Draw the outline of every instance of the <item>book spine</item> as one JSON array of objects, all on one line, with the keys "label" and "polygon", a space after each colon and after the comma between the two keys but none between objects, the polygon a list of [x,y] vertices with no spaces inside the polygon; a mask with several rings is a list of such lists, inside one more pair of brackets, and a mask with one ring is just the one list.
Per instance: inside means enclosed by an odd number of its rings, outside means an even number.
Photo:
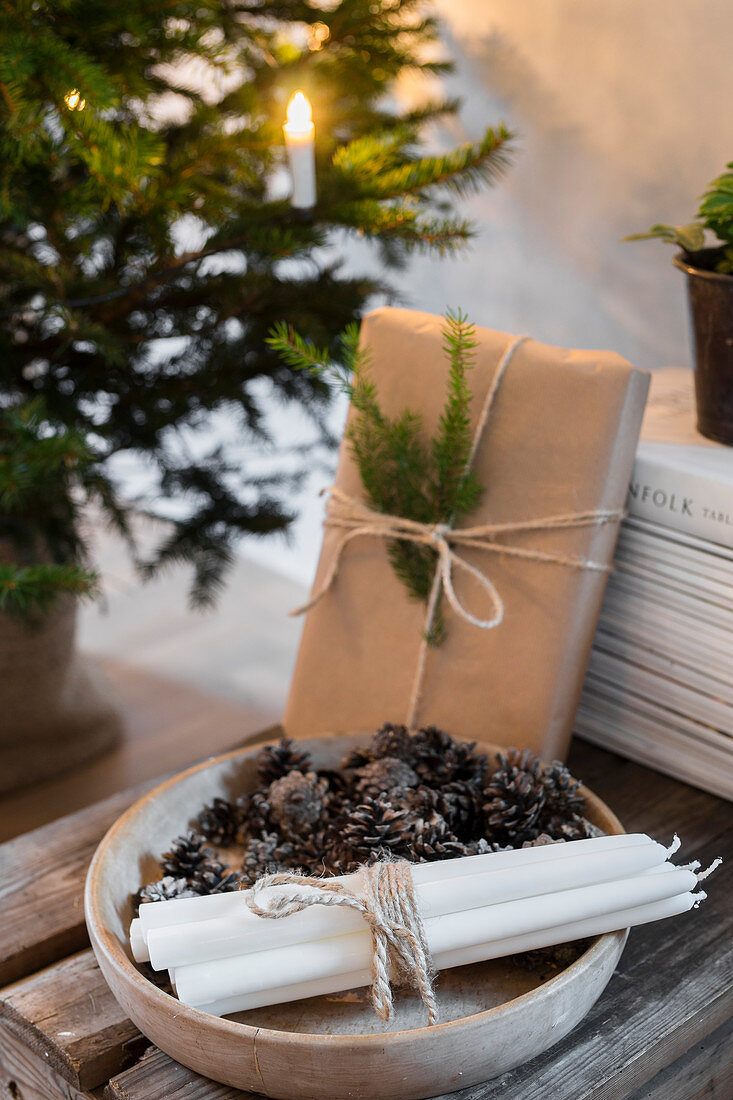
[{"label": "book spine", "polygon": [[[713,481],[682,470],[671,469],[662,462],[641,453],[635,459],[627,500],[629,514],[733,549],[733,486]],[[733,467],[733,451],[730,461]]]}]

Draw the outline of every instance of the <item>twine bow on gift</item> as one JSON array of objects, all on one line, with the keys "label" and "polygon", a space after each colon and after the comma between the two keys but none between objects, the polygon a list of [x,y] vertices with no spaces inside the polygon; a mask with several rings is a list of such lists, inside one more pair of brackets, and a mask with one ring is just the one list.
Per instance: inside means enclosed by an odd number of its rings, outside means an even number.
[{"label": "twine bow on gift", "polygon": [[[356,910],[361,914],[370,931],[372,943],[371,970],[371,999],[378,1016],[385,1022],[391,1018],[393,1010],[392,983],[417,989],[427,1010],[429,1026],[438,1022],[438,1008],[432,984],[432,967],[423,924],[416,902],[410,865],[406,860],[380,862],[360,871],[364,893],[357,895],[338,882],[287,872],[263,876],[253,886],[247,904],[254,913],[262,918],[279,919],[300,912],[313,905],[341,906]],[[269,898],[265,904],[260,904],[260,895],[270,886],[289,886],[290,892]]]},{"label": "twine bow on gift", "polygon": [[[404,540],[434,548],[439,558],[427,604],[423,636],[406,722],[409,728],[414,726],[420,701],[428,647],[441,590],[457,616],[479,629],[490,630],[500,625],[504,616],[504,603],[497,588],[489,576],[464,559],[458,552],[462,549],[479,549],[486,552],[595,572],[611,572],[609,565],[582,557],[558,554],[494,541],[499,536],[524,532],[560,530],[603,525],[620,521],[625,513],[619,509],[601,509],[554,515],[521,521],[455,528],[453,522],[429,524],[377,511],[334,486],[323,491],[330,495],[324,526],[343,529],[324,580],[308,602],[292,611],[290,615],[299,615],[311,609],[326,595],[336,579],[344,550],[353,539],[367,537],[389,540]],[[471,468],[500,383],[516,351],[529,337],[521,336],[514,339],[502,356],[485,399],[464,472]],[[453,578],[457,569],[473,577],[488,596],[492,610],[490,618],[482,619],[472,613],[456,595]]]},{"label": "twine bow on gift", "polygon": [[[624,513],[611,510],[570,513],[531,520],[457,528],[445,523],[428,524],[376,511],[334,486],[323,492],[329,492],[329,507],[324,526],[344,529],[345,533],[338,543],[324,581],[307,603],[291,611],[290,615],[298,615],[308,611],[322,599],[335,581],[345,548],[352,539],[365,536],[389,540],[405,540],[434,548],[438,554],[437,577],[452,609],[463,620],[481,629],[492,629],[503,621],[504,605],[497,588],[488,576],[459,555],[456,549],[471,548],[538,561],[603,572],[609,572],[609,565],[580,558],[492,542],[497,535],[527,531],[564,529],[598,525],[619,520]],[[487,593],[494,609],[490,619],[481,619],[472,614],[456,594],[453,582],[454,570],[462,570],[473,577]],[[433,619],[428,601],[429,618]]]}]

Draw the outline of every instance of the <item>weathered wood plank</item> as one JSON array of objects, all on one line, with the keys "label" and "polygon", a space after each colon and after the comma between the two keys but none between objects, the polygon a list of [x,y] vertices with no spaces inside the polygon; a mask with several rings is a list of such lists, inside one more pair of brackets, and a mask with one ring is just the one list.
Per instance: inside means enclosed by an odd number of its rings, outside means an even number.
[{"label": "weathered wood plank", "polygon": [[[573,1034],[545,1055],[495,1081],[454,1094],[454,1100],[608,1100],[643,1100],[691,1100],[698,1095],[733,1095],[733,1091],[710,1092],[711,1082],[722,1082],[730,1034],[723,1027],[733,1008],[733,915],[725,901],[733,878],[733,860],[729,859],[710,885],[710,897],[701,909],[670,922],[633,930],[618,972],[599,1002]],[[125,1023],[108,992],[88,951],[4,992],[13,1013],[14,1041],[22,1018],[28,1035],[22,1044],[30,1059],[42,1059],[65,1088],[78,1091],[38,1093],[38,1100],[82,1097],[108,1073],[113,1075],[104,1092],[105,1100],[230,1100],[247,1095],[192,1074],[156,1050],[124,1070],[129,1053],[122,1038]],[[733,812],[724,802],[580,742],[572,751],[572,769],[613,806],[628,828],[648,831],[664,840],[677,830],[684,840],[683,857],[731,856],[730,828]],[[672,1080],[666,1067],[677,1063],[690,1091],[664,1091]],[[84,1000],[85,991],[96,1001],[111,1000],[96,1020],[88,1015]],[[104,827],[100,827],[88,851],[89,857]],[[43,989],[44,1009],[33,997]],[[57,1033],[76,1030],[81,1034],[61,1037]],[[80,888],[83,872],[75,880]]]},{"label": "weathered wood plank", "polygon": [[713,1097],[728,1098],[733,1096],[733,1020],[729,1020],[687,1054],[669,1066],[627,1100],[701,1100]]},{"label": "weathered wood plank", "polygon": [[103,1094],[104,1100],[180,1100],[243,1100],[246,1096],[252,1100],[266,1100],[260,1094],[246,1093],[219,1084],[189,1071],[152,1046],[142,1059],[134,1066],[110,1080]]},{"label": "weathered wood plank", "polygon": [[150,781],[0,846],[0,925],[4,931],[0,943],[0,986],[10,983],[86,946],[88,942],[83,913],[83,884],[92,855],[103,834],[128,806],[155,784]]},{"label": "weathered wood plank", "polygon": [[18,1038],[0,1026],[0,1097],[4,1100],[96,1100],[102,1093],[77,1090],[40,1059]]},{"label": "weathered wood plank", "polygon": [[[84,881],[89,864],[100,839],[113,822],[138,798],[165,778],[159,776],[0,846],[0,923],[3,933],[0,943],[0,988],[87,946],[88,942],[83,912]],[[281,730],[278,725],[249,736],[246,741],[252,744],[280,736]]]},{"label": "weathered wood plank", "polygon": [[624,1100],[721,1025],[733,1012],[733,914],[729,902],[733,885],[733,846],[730,829],[733,812],[727,803],[580,742],[572,760],[572,769],[612,805],[628,829],[645,831],[664,839],[676,829],[683,839],[683,858],[725,856],[727,861],[711,882],[708,901],[698,910],[671,921],[632,930],[616,975],[596,1006],[573,1033],[546,1054],[492,1082],[458,1093],[462,1100],[564,1100]]},{"label": "weathered wood plank", "polygon": [[136,1059],[148,1044],[119,1006],[107,986],[90,949],[75,955],[0,991],[0,1022],[33,1053],[78,1090],[90,1089],[103,1084],[113,1075]]}]

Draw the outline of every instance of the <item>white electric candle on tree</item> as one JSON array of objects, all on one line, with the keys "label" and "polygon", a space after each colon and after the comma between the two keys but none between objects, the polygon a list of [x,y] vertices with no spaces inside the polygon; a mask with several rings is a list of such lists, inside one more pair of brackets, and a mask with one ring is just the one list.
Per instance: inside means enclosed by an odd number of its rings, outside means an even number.
[{"label": "white electric candle on tree", "polygon": [[314,136],[315,130],[309,101],[302,92],[298,91],[291,98],[287,108],[287,119],[283,129],[289,160],[293,187],[291,202],[293,207],[299,209],[310,209],[315,205],[316,193]]}]

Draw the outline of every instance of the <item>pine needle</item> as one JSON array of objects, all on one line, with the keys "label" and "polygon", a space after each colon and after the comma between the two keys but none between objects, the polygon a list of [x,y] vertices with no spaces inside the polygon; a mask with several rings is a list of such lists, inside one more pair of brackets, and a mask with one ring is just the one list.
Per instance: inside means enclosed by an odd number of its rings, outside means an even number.
[{"label": "pine needle", "polygon": [[[374,510],[429,524],[455,523],[477,508],[484,487],[470,468],[472,392],[469,379],[478,343],[474,326],[462,311],[447,311],[443,328],[443,350],[449,365],[446,399],[435,436],[426,440],[420,412],[407,408],[393,418],[384,414],[371,373],[369,354],[359,342],[358,329],[353,325],[341,335],[339,359],[335,360],[284,323],[273,327],[267,342],[291,368],[316,373],[349,397],[355,414],[347,430],[347,438],[360,473],[367,500]],[[429,547],[402,540],[394,540],[387,546],[391,565],[411,597],[427,603],[435,575],[438,554]],[[440,605],[428,641],[434,645],[440,644],[446,633]]]}]

